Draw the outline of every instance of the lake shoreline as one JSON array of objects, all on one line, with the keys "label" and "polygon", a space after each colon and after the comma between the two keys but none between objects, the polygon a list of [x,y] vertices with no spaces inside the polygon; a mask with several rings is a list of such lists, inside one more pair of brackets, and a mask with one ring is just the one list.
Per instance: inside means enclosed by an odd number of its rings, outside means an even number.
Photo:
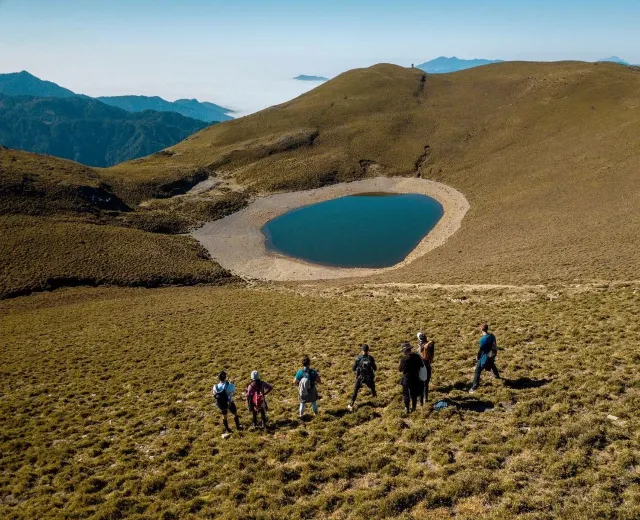
[{"label": "lake shoreline", "polygon": [[[258,198],[245,208],[222,219],[208,223],[191,233],[209,252],[213,259],[226,269],[241,278],[275,281],[301,281],[370,276],[405,266],[442,244],[460,228],[462,221],[470,206],[464,195],[451,187],[438,182],[412,177],[377,177],[358,181],[337,184],[305,191],[279,193]],[[342,268],[313,264],[267,251],[261,228],[269,221],[293,209],[343,196],[359,194],[367,192],[413,193],[426,195],[435,199],[443,206],[444,214],[436,225],[408,255],[402,262],[386,268]]]}]

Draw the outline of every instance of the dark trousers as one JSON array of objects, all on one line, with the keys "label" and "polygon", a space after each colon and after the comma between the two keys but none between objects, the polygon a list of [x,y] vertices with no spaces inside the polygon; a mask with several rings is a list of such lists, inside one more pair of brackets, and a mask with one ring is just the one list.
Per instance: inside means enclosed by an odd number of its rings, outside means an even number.
[{"label": "dark trousers", "polygon": [[495,359],[489,358],[483,368],[481,365],[480,359],[477,364],[475,371],[474,378],[472,386],[472,389],[476,389],[479,385],[480,381],[481,373],[484,370],[491,370],[496,378],[499,378],[499,373],[494,360]]},{"label": "dark trousers", "polygon": [[365,385],[370,388],[373,397],[377,396],[375,385],[375,380],[367,381],[363,381],[361,378],[357,377],[355,381],[354,388],[351,400],[352,406],[355,402],[359,391],[362,386]]},{"label": "dark trousers", "polygon": [[403,393],[403,399],[405,408],[415,411],[418,399],[422,395],[423,389],[423,383],[418,379],[414,381],[408,381],[403,379],[402,383]]},{"label": "dark trousers", "polygon": [[[267,420],[266,412],[265,407],[261,407],[259,411],[260,415],[261,415],[262,425],[263,427],[266,426]],[[254,406],[251,410],[253,417],[253,425],[257,427],[258,410],[256,410]]]}]

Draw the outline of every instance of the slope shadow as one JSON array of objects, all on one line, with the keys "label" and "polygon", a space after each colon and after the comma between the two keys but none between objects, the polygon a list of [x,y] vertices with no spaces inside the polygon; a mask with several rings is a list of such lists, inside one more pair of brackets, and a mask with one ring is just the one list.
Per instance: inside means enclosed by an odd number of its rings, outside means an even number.
[{"label": "slope shadow", "polygon": [[474,398],[466,398],[461,398],[453,401],[457,408],[461,410],[466,410],[478,412],[484,412],[494,408],[494,402],[486,400],[481,400]]},{"label": "slope shadow", "polygon": [[504,385],[509,388],[518,390],[536,388],[543,386],[551,382],[551,379],[532,379],[528,377],[522,377],[513,380],[509,379],[503,379]]},{"label": "slope shadow", "polygon": [[431,392],[435,391],[443,393],[448,393],[454,390],[467,390],[471,387],[471,382],[456,382],[456,383],[430,389],[430,393]]},{"label": "slope shadow", "polygon": [[[485,400],[481,400],[471,397],[462,397],[458,399],[445,398],[440,400],[448,403],[451,408],[459,412],[462,411],[472,411],[481,413],[493,409],[495,405],[492,401]],[[429,414],[437,411],[432,406]]]}]

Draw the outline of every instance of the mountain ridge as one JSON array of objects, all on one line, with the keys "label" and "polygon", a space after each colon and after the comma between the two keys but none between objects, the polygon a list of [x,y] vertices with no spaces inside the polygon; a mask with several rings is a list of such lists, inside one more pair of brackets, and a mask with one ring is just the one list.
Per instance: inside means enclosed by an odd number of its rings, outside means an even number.
[{"label": "mountain ridge", "polygon": [[8,96],[0,93],[0,144],[13,148],[65,158],[91,166],[104,167],[153,153],[176,143],[196,131],[203,129],[208,124],[173,112],[151,111],[132,113],[105,104],[94,99],[77,96],[62,98],[51,97],[45,98],[30,96]]},{"label": "mountain ridge", "polygon": [[91,97],[73,92],[50,81],[40,79],[26,71],[22,71],[18,73],[8,73],[0,74],[0,94],[19,96],[53,97],[62,98],[79,97],[95,99],[108,105],[123,109],[133,113],[148,110],[153,110],[163,112],[176,112],[186,117],[190,117],[208,123],[226,121],[234,118],[228,114],[234,113],[231,109],[208,102],[202,102],[195,99],[181,99],[171,102],[157,96],[132,95]]}]

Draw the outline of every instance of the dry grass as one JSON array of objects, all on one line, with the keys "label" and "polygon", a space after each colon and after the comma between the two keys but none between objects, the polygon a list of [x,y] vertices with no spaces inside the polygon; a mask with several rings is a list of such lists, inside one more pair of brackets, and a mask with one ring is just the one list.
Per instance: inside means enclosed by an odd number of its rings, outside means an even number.
[{"label": "dry grass", "polygon": [[206,250],[190,237],[163,235],[109,225],[102,225],[71,217],[66,218],[15,216],[0,217],[0,298],[3,298],[66,286],[87,285],[114,285],[154,287],[173,284],[188,285],[199,283],[214,283],[231,279],[229,273],[211,260]]},{"label": "dry grass", "polygon": [[[178,289],[71,289],[0,302],[2,393],[0,397],[0,515],[4,518],[226,518],[230,519],[347,518],[583,518],[636,519],[640,514],[640,468],[638,343],[640,334],[636,318],[640,287],[633,284],[607,287],[502,289],[439,288],[422,290],[421,298],[399,287],[388,287],[377,294],[355,291],[299,295],[267,289],[196,288]],[[254,368],[276,387],[270,402],[273,431],[236,433],[229,441],[220,439],[221,425],[209,392],[216,373],[225,367],[241,388]],[[407,418],[401,415],[397,369],[399,340],[411,339],[418,327],[425,327],[437,342],[431,403],[447,396],[461,407],[428,415],[425,409]],[[302,354],[309,352],[324,378],[320,416],[302,424],[295,419],[296,389],[289,382]],[[477,322],[493,322],[501,348],[498,363],[506,380],[501,382],[485,377],[479,392],[471,397],[465,392],[472,376]],[[355,414],[344,414],[352,383],[350,363],[362,341],[369,342],[381,368],[377,402],[362,393]],[[248,424],[248,413],[240,406],[243,422]]]},{"label": "dry grass", "polygon": [[420,71],[385,65],[350,71],[296,99],[254,115],[208,128],[170,149],[171,156],[155,156],[128,163],[103,172],[109,180],[130,185],[129,200],[135,201],[137,186],[146,186],[140,193],[149,194],[158,186],[190,175],[199,168],[228,175],[257,191],[302,189],[375,175],[419,175],[449,184],[462,192],[472,205],[461,229],[447,244],[404,269],[385,275],[384,281],[475,283],[536,283],[551,280],[640,279],[636,244],[640,241],[640,193],[637,189],[640,172],[640,73],[616,64],[565,62],[560,63],[502,63],[446,75],[428,75],[423,89]]}]

